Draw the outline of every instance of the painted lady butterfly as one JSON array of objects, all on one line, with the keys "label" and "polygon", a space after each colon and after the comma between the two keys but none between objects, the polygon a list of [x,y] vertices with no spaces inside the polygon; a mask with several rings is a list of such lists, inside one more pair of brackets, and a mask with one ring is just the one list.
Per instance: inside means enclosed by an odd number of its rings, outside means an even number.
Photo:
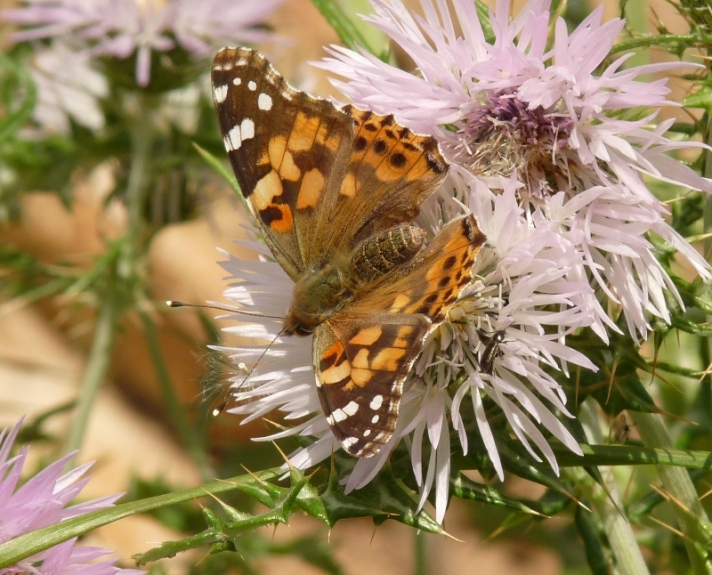
[{"label": "painted lady butterfly", "polygon": [[383,116],[346,105],[342,108],[292,88],[260,53],[244,48],[225,48],[216,55],[212,70],[213,95],[225,146],[242,192],[262,234],[277,261],[296,283],[283,333],[313,336],[313,361],[318,395],[331,430],[347,452],[358,457],[371,457],[389,440],[395,429],[403,383],[429,332],[443,319],[469,280],[474,259],[485,239],[472,215],[450,222],[428,244],[424,230],[412,224],[422,203],[444,179],[449,167],[433,137],[419,135],[397,124],[392,115]]}]

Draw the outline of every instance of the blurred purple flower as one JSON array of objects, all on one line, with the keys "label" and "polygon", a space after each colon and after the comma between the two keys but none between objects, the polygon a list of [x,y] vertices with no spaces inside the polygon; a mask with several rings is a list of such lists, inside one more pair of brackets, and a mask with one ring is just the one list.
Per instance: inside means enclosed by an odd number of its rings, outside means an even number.
[{"label": "blurred purple flower", "polygon": [[55,42],[51,48],[40,48],[33,53],[29,71],[37,87],[38,101],[33,115],[38,125],[45,131],[70,134],[70,119],[85,127],[97,132],[103,129],[105,120],[99,101],[108,95],[108,83],[104,75],[94,68],[88,55],[74,51],[63,42]]},{"label": "blurred purple flower", "polygon": [[[22,423],[22,419],[12,430],[5,429],[0,432],[0,543],[6,542],[20,535],[84,514],[109,507],[119,498],[120,494],[104,497],[67,507],[81,491],[89,480],[85,475],[92,464],[86,464],[66,473],[62,470],[72,454],[59,459],[20,485],[21,474],[30,448],[24,446],[16,456],[9,456]],[[140,575],[144,571],[117,568],[113,559],[96,560],[112,552],[96,547],[76,546],[77,539],[73,538],[34,555],[13,566],[3,569],[0,573],[31,573],[37,575]]]},{"label": "blurred purple flower", "polygon": [[208,56],[217,48],[226,44],[254,43],[273,37],[270,33],[258,27],[272,10],[285,0],[207,0],[200,2],[185,0],[148,1],[130,0],[26,0],[25,7],[2,11],[5,20],[21,25],[24,29],[13,34],[12,39],[17,42],[66,36],[65,40],[72,39],[78,43],[78,48],[98,56],[112,56],[123,59],[136,54],[136,81],[141,86],[146,86],[150,79],[151,51],[166,51],[179,47],[200,57]]}]

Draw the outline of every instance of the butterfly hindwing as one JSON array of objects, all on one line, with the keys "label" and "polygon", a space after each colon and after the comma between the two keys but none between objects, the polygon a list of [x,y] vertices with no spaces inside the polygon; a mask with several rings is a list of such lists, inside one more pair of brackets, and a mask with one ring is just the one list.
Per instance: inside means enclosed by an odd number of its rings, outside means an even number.
[{"label": "butterfly hindwing", "polygon": [[338,321],[322,323],[315,332],[313,348],[316,382],[323,411],[334,434],[348,453],[360,457],[367,457],[375,454],[391,437],[395,429],[403,382],[422,347],[423,340],[430,326],[430,321],[424,316],[392,314],[350,316],[345,313]]},{"label": "butterfly hindwing", "polygon": [[442,322],[464,286],[469,283],[473,262],[485,239],[472,215],[447,224],[423,251],[417,255],[401,273],[385,276],[382,282],[359,296],[355,296],[348,309],[337,313],[316,329],[313,349],[315,370],[321,403],[331,429],[346,451],[357,456],[366,457],[375,453],[390,439],[395,428],[404,379],[421,350],[425,337],[432,327]]}]

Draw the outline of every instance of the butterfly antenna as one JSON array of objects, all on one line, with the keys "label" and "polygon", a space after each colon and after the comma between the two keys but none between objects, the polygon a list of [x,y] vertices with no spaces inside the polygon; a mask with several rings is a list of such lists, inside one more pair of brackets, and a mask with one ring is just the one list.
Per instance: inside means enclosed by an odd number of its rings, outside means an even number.
[{"label": "butterfly antenna", "polygon": [[[247,381],[267,352],[281,335],[283,335],[286,329],[286,326],[279,331],[264,350],[237,387],[238,388],[242,386]],[[230,400],[230,395],[228,391],[228,396],[212,411],[212,415],[215,417],[224,411]],[[231,389],[234,386],[230,386],[227,390]]]},{"label": "butterfly antenna", "polygon": [[272,319],[284,319],[284,317],[266,315],[254,312],[250,312],[236,309],[225,306],[210,304],[199,304],[187,303],[175,300],[167,300],[166,305],[173,308],[182,307],[191,307],[211,309],[233,313],[237,313],[250,316]]}]

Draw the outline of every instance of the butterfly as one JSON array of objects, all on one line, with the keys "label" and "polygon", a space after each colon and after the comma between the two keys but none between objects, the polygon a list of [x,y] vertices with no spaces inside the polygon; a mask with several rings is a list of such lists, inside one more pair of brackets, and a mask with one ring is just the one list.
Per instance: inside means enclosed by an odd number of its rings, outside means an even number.
[{"label": "butterfly", "polygon": [[356,457],[373,457],[394,434],[404,382],[428,335],[442,321],[471,277],[472,264],[485,239],[472,214],[450,222],[429,242],[425,231],[413,223],[423,202],[445,178],[449,168],[434,137],[419,135],[398,124],[392,115],[380,115],[348,105],[340,107],[291,87],[259,52],[245,48],[224,48],[216,55],[212,69],[212,92],[226,151],[249,209],[273,257],[296,283],[282,333],[313,337],[313,364],[318,397],[331,430],[345,451]]}]

